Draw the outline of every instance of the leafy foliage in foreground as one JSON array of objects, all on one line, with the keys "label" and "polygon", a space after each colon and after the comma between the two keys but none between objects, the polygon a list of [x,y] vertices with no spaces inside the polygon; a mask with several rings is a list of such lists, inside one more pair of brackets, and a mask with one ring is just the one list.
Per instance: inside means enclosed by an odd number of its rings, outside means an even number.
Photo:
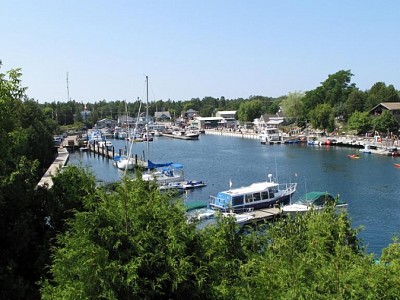
[{"label": "leafy foliage in foreground", "polygon": [[346,214],[336,214],[332,206],[321,213],[311,212],[306,214],[279,220],[264,230],[248,228],[247,234],[243,234],[231,218],[219,218],[215,225],[199,230],[192,224],[187,224],[182,203],[171,201],[164,195],[160,194],[154,184],[138,180],[123,182],[113,194],[99,189],[87,204],[88,211],[78,212],[70,222],[70,230],[59,237],[51,268],[53,279],[43,282],[42,299],[74,299],[79,298],[114,299],[187,299],[382,299],[396,299],[400,285],[400,247],[397,241],[384,250],[381,263],[376,263],[371,255],[366,255],[357,237],[358,230],[352,229]]}]

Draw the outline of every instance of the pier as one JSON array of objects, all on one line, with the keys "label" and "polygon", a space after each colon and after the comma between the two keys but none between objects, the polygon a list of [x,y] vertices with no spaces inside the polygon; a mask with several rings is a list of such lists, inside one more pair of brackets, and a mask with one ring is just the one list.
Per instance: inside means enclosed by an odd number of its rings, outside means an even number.
[{"label": "pier", "polygon": [[224,136],[235,137],[251,139],[259,139],[259,135],[255,133],[248,132],[232,131],[224,130],[206,129],[205,132],[205,134],[217,135]]},{"label": "pier", "polygon": [[53,184],[52,177],[57,174],[62,167],[66,166],[69,156],[67,149],[63,147],[61,147],[57,149],[58,153],[58,155],[54,161],[50,166],[37,185],[37,187],[43,187],[49,189],[53,186]]},{"label": "pier", "polygon": [[274,219],[280,216],[281,214],[281,209],[279,208],[274,208],[276,207],[272,208],[267,208],[255,210],[250,213],[250,215],[254,216],[254,218],[248,221],[250,222],[248,223],[255,222],[270,220]]}]

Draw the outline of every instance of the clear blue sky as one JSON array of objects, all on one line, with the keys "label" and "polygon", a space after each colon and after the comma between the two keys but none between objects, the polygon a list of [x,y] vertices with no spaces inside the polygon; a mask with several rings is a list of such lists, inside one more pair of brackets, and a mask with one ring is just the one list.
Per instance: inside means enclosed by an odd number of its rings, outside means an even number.
[{"label": "clear blue sky", "polygon": [[251,0],[247,1],[189,0],[110,1],[96,0],[43,1],[2,0],[0,7],[0,59],[3,63],[1,74],[12,68],[22,67],[22,85],[28,87],[27,95],[41,102],[68,101],[66,75],[68,71],[70,98],[80,102],[88,102],[145,99],[145,75],[149,76],[149,100],[188,100],[192,98],[210,96],[231,99],[253,95],[276,97],[297,91],[307,91],[315,88],[330,75],[340,70],[351,70],[354,75],[351,81],[362,90],[368,89],[375,83],[381,81],[400,89],[399,77],[400,67],[400,1],[341,0],[329,1]]}]

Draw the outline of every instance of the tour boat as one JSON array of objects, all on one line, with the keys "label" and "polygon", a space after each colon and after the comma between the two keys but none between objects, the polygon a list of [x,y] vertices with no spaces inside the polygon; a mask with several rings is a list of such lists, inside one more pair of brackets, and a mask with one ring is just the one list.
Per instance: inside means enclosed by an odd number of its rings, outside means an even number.
[{"label": "tour boat", "polygon": [[232,189],[220,192],[215,196],[210,196],[210,201],[209,205],[211,209],[218,210],[225,212],[233,212],[238,213],[265,208],[272,207],[276,205],[285,205],[290,203],[291,197],[296,190],[297,183],[280,184],[272,180],[272,174],[268,174],[269,181],[266,181],[254,183],[249,186]]}]

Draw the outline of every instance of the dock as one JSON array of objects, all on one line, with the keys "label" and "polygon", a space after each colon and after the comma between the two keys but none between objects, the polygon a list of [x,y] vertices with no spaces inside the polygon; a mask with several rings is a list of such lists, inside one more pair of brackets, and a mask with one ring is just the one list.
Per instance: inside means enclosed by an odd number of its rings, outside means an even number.
[{"label": "dock", "polygon": [[[69,151],[73,151],[77,150],[82,151],[88,151],[96,155],[104,157],[108,159],[114,159],[115,156],[119,156],[126,155],[126,149],[115,149],[113,145],[111,148],[103,147],[96,143],[92,144],[82,140],[76,135],[72,135],[65,138],[58,149],[67,149]],[[147,168],[147,162],[138,158],[136,154],[135,157],[131,158],[135,160],[136,165],[140,167]]]},{"label": "dock", "polygon": [[255,210],[249,213],[255,217],[249,221],[249,223],[256,222],[271,220],[275,219],[281,215],[281,209],[279,208],[274,208],[267,208]]},{"label": "dock", "polygon": [[37,187],[43,187],[49,189],[53,186],[53,184],[52,177],[57,174],[62,167],[66,166],[67,162],[68,162],[69,154],[67,149],[63,147],[61,147],[57,149],[58,153],[58,155],[54,161],[50,166],[37,185]]}]

